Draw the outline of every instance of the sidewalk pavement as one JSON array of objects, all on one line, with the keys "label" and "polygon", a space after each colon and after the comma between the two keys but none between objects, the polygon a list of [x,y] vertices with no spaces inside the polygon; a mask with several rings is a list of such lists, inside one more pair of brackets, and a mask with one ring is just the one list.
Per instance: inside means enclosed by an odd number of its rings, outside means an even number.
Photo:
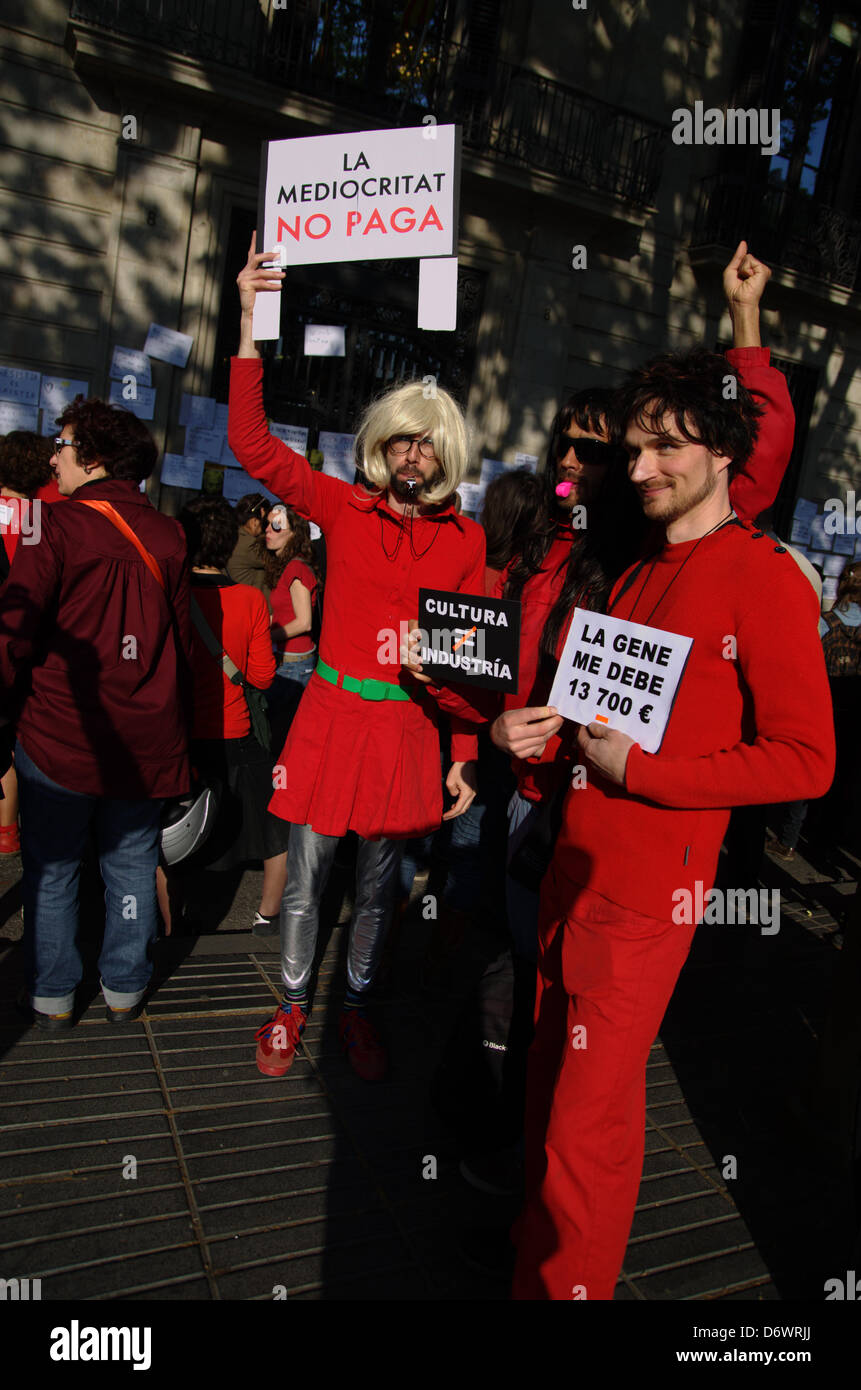
[{"label": "sidewalk pavement", "polygon": [[[20,931],[16,862],[0,866],[0,959],[4,964],[0,1014],[0,1156],[0,1246],[4,1278],[41,1278],[43,1299],[506,1299],[507,1283],[467,1267],[456,1251],[465,1226],[508,1227],[517,1204],[477,1193],[459,1175],[457,1149],[428,1101],[428,1085],[469,984],[468,964],[446,989],[422,990],[419,970],[431,924],[414,911],[401,939],[392,994],[376,1007],[393,1062],[387,1080],[370,1086],[353,1075],[338,1047],[337,1020],[343,988],[349,874],[336,871],[323,918],[330,926],[312,1015],[293,1069],[281,1080],[263,1078],[254,1065],[254,1033],[280,997],[276,938],[255,938],[249,931],[262,875],[254,871],[195,887],[198,933],[159,941],[156,966],[162,982],[140,1020],[121,1030],[109,1025],[93,979],[84,1013],[73,1033],[48,1035],[31,1028],[13,1007],[21,967],[13,941]],[[845,1268],[846,1199],[836,1175],[841,1159],[814,1142],[804,1096],[842,947],[840,912],[854,885],[852,860],[830,879],[804,860],[786,866],[769,858],[764,879],[783,893],[781,932],[767,937],[748,927],[700,928],[648,1066],[646,1160],[636,1217],[616,1297],[620,1300],[822,1298],[823,1279]]]}]

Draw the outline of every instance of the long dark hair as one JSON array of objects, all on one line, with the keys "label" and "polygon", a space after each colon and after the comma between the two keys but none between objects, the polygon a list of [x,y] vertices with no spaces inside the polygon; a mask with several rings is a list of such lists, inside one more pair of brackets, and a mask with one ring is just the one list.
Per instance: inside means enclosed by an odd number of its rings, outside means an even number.
[{"label": "long dark hair", "polygon": [[486,540],[486,563],[489,568],[503,570],[515,555],[539,555],[539,565],[555,528],[546,512],[543,481],[527,470],[519,469],[501,474],[487,487],[481,518]]},{"label": "long dark hair", "polygon": [[276,504],[283,508],[293,532],[291,539],[281,551],[277,552],[267,549],[264,564],[264,580],[270,590],[274,590],[282,574],[291,560],[300,559],[311,568],[319,585],[321,581],[317,562],[311,540],[309,522],[284,504]]}]

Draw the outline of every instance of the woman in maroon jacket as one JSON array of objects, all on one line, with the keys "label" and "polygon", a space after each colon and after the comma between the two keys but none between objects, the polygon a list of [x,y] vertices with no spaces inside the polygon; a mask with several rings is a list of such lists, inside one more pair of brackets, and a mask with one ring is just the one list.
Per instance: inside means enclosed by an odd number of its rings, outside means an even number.
[{"label": "woman in maroon jacket", "polygon": [[62,414],[52,464],[65,505],[42,509],[40,543],[18,546],[4,591],[0,623],[1,714],[18,714],[16,759],[21,801],[24,919],[34,1022],[49,1029],[70,1028],[82,965],[76,944],[80,864],[91,829],[94,833],[106,892],[106,925],[99,965],[109,1021],[126,1022],[139,1014],[151,971],[146,951],[156,932],[155,878],[162,800],[188,791],[189,597],[184,535],[176,522],[158,513],[138,488],[155,464],[158,451],[146,427],[131,414],[91,399],[74,403]]}]

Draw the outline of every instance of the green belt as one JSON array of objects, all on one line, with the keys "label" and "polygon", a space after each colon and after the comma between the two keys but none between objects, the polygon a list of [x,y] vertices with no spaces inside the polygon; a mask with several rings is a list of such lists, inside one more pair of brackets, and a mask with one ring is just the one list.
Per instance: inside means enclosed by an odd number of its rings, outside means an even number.
[{"label": "green belt", "polygon": [[406,701],[411,699],[410,695],[398,685],[369,678],[359,680],[339,672],[318,658],[316,673],[328,682],[349,692],[358,694],[360,698],[370,701],[381,701],[385,700]]}]

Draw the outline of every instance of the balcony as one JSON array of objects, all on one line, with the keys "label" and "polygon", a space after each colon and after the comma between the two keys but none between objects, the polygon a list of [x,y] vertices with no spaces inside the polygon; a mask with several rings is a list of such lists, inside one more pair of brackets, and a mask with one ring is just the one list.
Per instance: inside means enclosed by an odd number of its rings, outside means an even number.
[{"label": "balcony", "polygon": [[[446,43],[434,35],[431,23],[418,42],[390,18],[384,31],[375,19],[333,32],[332,24],[319,18],[316,0],[291,0],[287,8],[275,9],[268,0],[147,0],[71,0],[70,19],[74,37],[116,37],[165,50],[204,67],[214,64],[249,76],[292,95],[301,94],[351,111],[382,126],[418,124],[429,111],[439,122],[460,124],[466,149],[478,155],[494,156],[507,164],[569,181],[578,187],[643,209],[654,203],[668,129],[523,68],[501,62],[490,52]],[[336,0],[326,14],[340,10]]]},{"label": "balcony", "polygon": [[691,244],[692,249],[714,245],[731,248],[736,244],[741,227],[757,256],[774,266],[780,266],[831,286],[849,290],[861,288],[861,224],[806,193],[746,178],[720,174],[702,180]]}]

